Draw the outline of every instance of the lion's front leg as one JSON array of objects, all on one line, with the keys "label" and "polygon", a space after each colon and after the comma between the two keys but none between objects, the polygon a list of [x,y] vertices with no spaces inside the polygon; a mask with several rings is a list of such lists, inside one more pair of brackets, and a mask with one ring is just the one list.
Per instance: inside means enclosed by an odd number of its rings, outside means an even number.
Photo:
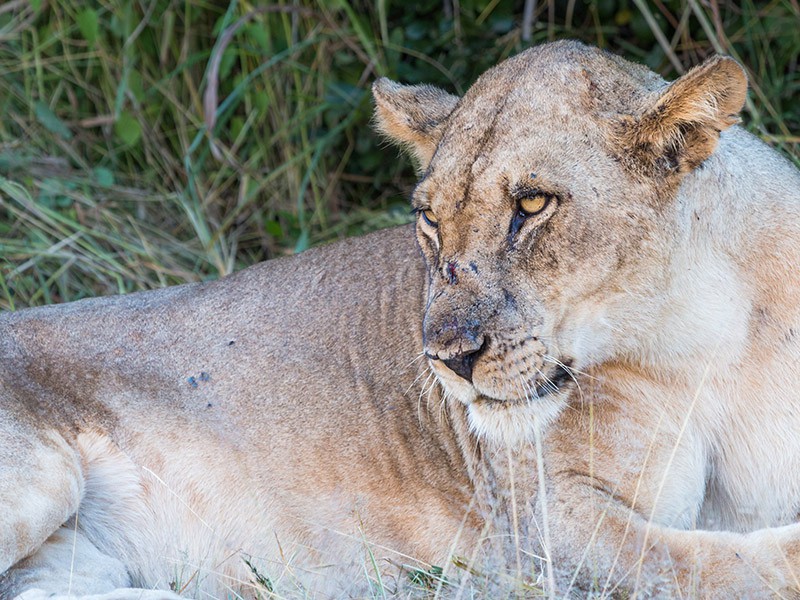
[{"label": "lion's front leg", "polygon": [[668,390],[654,389],[652,383],[640,384],[641,399],[625,397],[608,384],[594,391],[596,401],[591,410],[566,411],[544,439],[545,505],[551,540],[550,555],[558,589],[565,592],[568,588],[613,595],[613,591],[643,597],[736,598],[797,597],[800,590],[800,524],[764,529],[746,533],[696,529],[696,524],[704,521],[708,478],[714,475],[708,462],[714,451],[700,426],[691,420],[691,410],[671,410],[673,403],[662,404],[641,400],[653,397],[668,397]]},{"label": "lion's front leg", "polygon": [[[644,489],[658,488],[658,482],[643,481],[632,495],[623,485],[611,486],[609,480],[597,473],[592,477],[569,470],[551,474],[548,516],[552,540],[550,555],[556,576],[555,587],[561,592],[576,590],[599,593],[604,597],[618,593],[640,597],[674,598],[678,597],[727,599],[736,598],[800,597],[800,524],[742,533],[693,529],[690,523],[680,519],[668,524],[650,502]],[[672,488],[665,492],[663,486],[660,493],[676,493]]]}]

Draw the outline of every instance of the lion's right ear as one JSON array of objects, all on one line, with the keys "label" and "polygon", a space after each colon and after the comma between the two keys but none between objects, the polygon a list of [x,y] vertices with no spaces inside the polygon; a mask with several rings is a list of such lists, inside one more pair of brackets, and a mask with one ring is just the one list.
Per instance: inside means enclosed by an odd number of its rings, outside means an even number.
[{"label": "lion's right ear", "polygon": [[625,147],[623,154],[628,157],[636,157],[642,163],[659,166],[668,172],[686,173],[705,161],[715,150],[721,132],[739,121],[737,114],[745,103],[747,88],[747,77],[743,68],[734,60],[727,57],[717,56],[709,59],[672,83],[666,89],[639,119],[623,122],[623,134],[620,139]]},{"label": "lion's right ear", "polygon": [[376,106],[375,122],[377,130],[393,142],[409,149],[416,160],[421,170],[428,165],[441,138],[444,122],[454,109],[459,99],[438,88],[428,85],[402,85],[385,78],[380,78],[371,86]]}]

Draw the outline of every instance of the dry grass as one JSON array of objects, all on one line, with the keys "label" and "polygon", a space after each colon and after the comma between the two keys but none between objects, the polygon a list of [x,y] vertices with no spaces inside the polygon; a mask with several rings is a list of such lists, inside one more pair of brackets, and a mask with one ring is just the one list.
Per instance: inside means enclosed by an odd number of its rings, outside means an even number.
[{"label": "dry grass", "polygon": [[671,76],[717,49],[732,54],[749,66],[753,91],[745,115],[748,127],[790,155],[797,156],[800,123],[797,25],[800,13],[797,1],[739,2],[664,1],[526,2],[531,19],[502,2],[461,0],[455,13],[449,1],[418,2],[413,8],[396,3],[350,3],[338,1],[264,4],[116,0],[93,5],[65,0],[5,3],[0,9],[0,178],[0,308],[6,309],[161,286],[223,275],[241,266],[340,237],[408,221],[405,195],[413,183],[413,170],[390,149],[383,148],[370,129],[369,83],[379,74],[409,81],[430,81],[460,92],[486,67],[531,44],[562,37],[576,37],[611,48]]}]

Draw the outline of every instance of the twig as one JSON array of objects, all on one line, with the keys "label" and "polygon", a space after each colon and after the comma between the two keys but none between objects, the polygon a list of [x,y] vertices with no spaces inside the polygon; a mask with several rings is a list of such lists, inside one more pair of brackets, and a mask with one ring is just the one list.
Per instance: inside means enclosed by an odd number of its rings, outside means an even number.
[{"label": "twig", "polygon": [[294,13],[306,17],[318,14],[304,7],[271,5],[252,10],[241,17],[221,34],[220,38],[212,51],[207,73],[207,85],[203,99],[204,118],[210,143],[210,147],[213,157],[219,161],[223,160],[223,156],[214,142],[213,130],[217,119],[216,111],[218,102],[219,70],[223,54],[233,37],[240,28],[258,15],[268,13]]},{"label": "twig", "polygon": [[537,0],[525,0],[522,25],[522,40],[526,42],[530,42],[532,35],[532,29],[534,21],[534,18],[537,6]]},{"label": "twig", "polygon": [[643,16],[659,44],[675,69],[679,74],[683,74],[685,70],[682,65],[655,19],[647,4],[644,0],[632,0]]}]

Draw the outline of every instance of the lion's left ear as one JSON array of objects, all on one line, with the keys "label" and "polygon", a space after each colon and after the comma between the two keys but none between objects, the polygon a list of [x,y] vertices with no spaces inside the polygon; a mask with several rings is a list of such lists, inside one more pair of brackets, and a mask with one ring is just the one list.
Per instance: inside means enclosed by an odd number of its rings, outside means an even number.
[{"label": "lion's left ear", "polygon": [[440,89],[429,85],[402,85],[382,77],[374,83],[372,89],[376,107],[375,121],[377,129],[393,142],[409,149],[422,171],[427,166],[442,136],[443,123],[453,110],[458,101],[458,97],[451,95]]},{"label": "lion's left ear", "polygon": [[727,57],[717,56],[709,59],[669,85],[650,108],[637,120],[625,124],[623,131],[623,144],[628,152],[661,171],[685,173],[697,167],[713,153],[718,141],[720,132],[739,122],[738,114],[746,101],[747,77],[743,68],[734,60]]}]

